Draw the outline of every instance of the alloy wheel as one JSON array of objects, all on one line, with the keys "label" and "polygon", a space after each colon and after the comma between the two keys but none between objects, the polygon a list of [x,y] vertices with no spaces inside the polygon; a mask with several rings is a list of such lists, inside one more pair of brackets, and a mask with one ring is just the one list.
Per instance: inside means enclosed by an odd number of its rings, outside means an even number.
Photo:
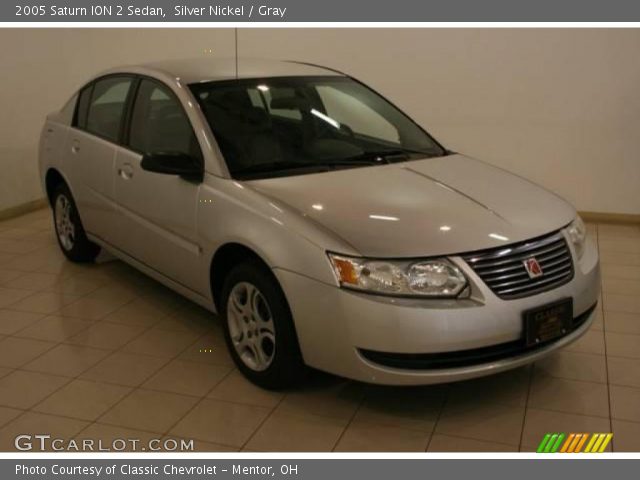
[{"label": "alloy wheel", "polygon": [[55,209],[55,217],[56,233],[61,244],[65,250],[70,251],[75,246],[76,234],[75,227],[71,218],[72,212],[72,205],[68,198],[62,194],[56,198]]},{"label": "alloy wheel", "polygon": [[240,282],[234,286],[230,293],[227,304],[227,320],[231,339],[236,352],[244,364],[249,368],[255,371],[264,371],[271,365],[275,354],[275,329],[271,310],[264,296],[255,285],[247,282]]}]

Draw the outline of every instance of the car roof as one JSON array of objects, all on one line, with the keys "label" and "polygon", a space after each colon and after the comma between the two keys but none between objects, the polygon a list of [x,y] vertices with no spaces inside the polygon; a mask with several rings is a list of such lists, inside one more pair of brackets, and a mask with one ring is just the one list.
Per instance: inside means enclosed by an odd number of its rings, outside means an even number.
[{"label": "car roof", "polygon": [[221,80],[294,76],[344,76],[344,74],[332,69],[302,62],[274,60],[241,58],[224,58],[209,56],[204,56],[199,58],[170,60],[136,65],[131,65],[113,68],[102,74],[121,73],[144,73],[157,77],[172,77],[186,84]]}]

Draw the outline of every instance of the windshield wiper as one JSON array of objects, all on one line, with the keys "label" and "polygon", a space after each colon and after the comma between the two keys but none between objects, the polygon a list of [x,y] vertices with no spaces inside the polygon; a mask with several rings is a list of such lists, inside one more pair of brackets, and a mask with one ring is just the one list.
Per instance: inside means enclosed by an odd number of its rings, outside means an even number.
[{"label": "windshield wiper", "polygon": [[382,150],[366,151],[356,156],[345,159],[348,161],[368,161],[375,164],[382,163],[392,163],[395,161],[400,161],[409,159],[412,155],[421,154],[425,154],[424,152],[420,152],[404,149],[386,149]]},{"label": "windshield wiper", "polygon": [[379,163],[372,159],[355,157],[351,158],[312,162],[300,162],[286,161],[263,163],[250,166],[236,172],[232,172],[235,177],[240,177],[244,178],[258,176],[269,175],[278,176],[285,172],[305,170],[310,173],[331,171],[337,167],[361,166],[373,165]]}]

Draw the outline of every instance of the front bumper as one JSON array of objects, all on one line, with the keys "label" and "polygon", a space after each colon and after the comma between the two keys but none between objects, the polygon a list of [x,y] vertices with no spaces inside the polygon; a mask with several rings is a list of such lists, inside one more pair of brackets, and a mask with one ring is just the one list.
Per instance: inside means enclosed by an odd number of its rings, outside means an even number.
[{"label": "front bumper", "polygon": [[[465,273],[472,286],[472,298],[457,300],[431,300],[384,297],[354,292],[320,282],[290,271],[274,269],[288,299],[294,318],[303,357],[307,365],[342,376],[366,382],[395,385],[413,385],[451,382],[495,373],[513,368],[535,361],[576,340],[588,330],[595,316],[595,310],[588,312],[598,301],[600,278],[597,250],[593,242],[588,241],[583,258],[575,264],[575,274],[571,281],[550,291],[514,300],[503,300],[497,297],[459,257],[452,258]],[[415,355],[467,351],[516,342],[523,337],[522,312],[569,297],[573,299],[574,318],[583,317],[577,327],[568,334],[534,350],[517,353],[511,356],[458,367],[430,369],[400,368],[380,364],[363,355],[363,351],[383,352]]]}]

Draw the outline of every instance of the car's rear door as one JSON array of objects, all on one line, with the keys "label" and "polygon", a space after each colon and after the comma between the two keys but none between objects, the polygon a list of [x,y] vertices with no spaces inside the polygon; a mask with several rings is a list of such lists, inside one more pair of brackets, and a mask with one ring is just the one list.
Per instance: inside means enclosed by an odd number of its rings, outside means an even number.
[{"label": "car's rear door", "polygon": [[128,127],[123,146],[117,149],[116,157],[115,196],[120,210],[118,246],[132,257],[173,280],[195,291],[201,283],[201,270],[205,268],[197,238],[196,216],[199,196],[200,182],[173,175],[154,173],[141,169],[141,161],[144,153],[181,153],[201,161],[202,155],[191,124],[179,100],[169,87],[156,80],[144,77],[140,79],[129,115]]},{"label": "car's rear door", "polygon": [[69,178],[71,188],[80,213],[84,228],[88,233],[108,242],[113,242],[117,226],[117,214],[113,197],[113,182],[116,151],[123,132],[124,116],[133,84],[133,77],[125,75],[112,75],[97,80],[88,85],[80,92],[73,125],[69,130],[65,144],[67,164],[65,172]]}]

